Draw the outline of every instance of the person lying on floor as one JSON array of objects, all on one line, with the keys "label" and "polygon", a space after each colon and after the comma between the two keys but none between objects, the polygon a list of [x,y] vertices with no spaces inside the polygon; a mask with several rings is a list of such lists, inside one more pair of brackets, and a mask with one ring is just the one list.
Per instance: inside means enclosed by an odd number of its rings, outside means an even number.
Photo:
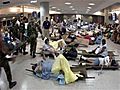
[{"label": "person lying on floor", "polygon": [[101,56],[102,58],[103,56],[103,58],[109,55],[108,54],[108,53],[106,41],[105,39],[102,39],[102,44],[103,45],[99,46],[93,50],[89,52],[85,51],[85,53],[89,55],[90,54],[102,55]]},{"label": "person lying on floor", "polygon": [[62,39],[61,39],[57,41],[49,41],[49,39],[45,39],[45,44],[43,46],[43,50],[49,52],[47,53],[53,54],[60,50],[64,49],[66,46],[66,44],[64,40]]},{"label": "person lying on floor", "polygon": [[33,74],[45,80],[46,80],[50,79],[51,75],[51,71],[53,63],[52,60],[48,59],[50,58],[44,57],[43,56],[43,60],[38,61],[37,63],[32,66]]},{"label": "person lying on floor", "polygon": [[[53,58],[55,58],[55,61],[52,66],[52,70],[51,70],[53,74],[57,75],[56,74],[59,76],[56,78],[62,81],[58,81],[60,85],[61,84],[68,84],[78,81],[81,77],[85,77],[79,73],[78,74],[74,74],[71,69],[68,61],[65,57],[65,56],[61,54],[57,54],[59,55],[55,55],[57,56]],[[64,81],[65,79],[65,83]]]},{"label": "person lying on floor", "polygon": [[[115,59],[112,55],[108,55],[110,56],[105,56],[107,57],[103,58],[89,59],[85,58],[87,57],[81,56],[80,59],[79,64],[82,65],[87,65],[100,66],[104,65],[105,66],[118,66],[118,64],[115,60]],[[80,62],[80,61],[84,61],[85,62]]]},{"label": "person lying on floor", "polygon": [[[47,80],[51,78],[57,78],[55,79],[59,81],[57,82],[61,85],[67,84],[77,81],[82,77],[85,77],[79,73],[77,74],[75,74],[71,71],[69,63],[67,59],[61,54],[57,54],[55,57],[54,55],[55,61],[53,62],[47,58],[44,58],[43,56],[43,60],[42,60],[38,62],[32,66],[33,72],[35,75],[45,80]],[[55,77],[52,77],[53,76]]]},{"label": "person lying on floor", "polygon": [[43,49],[42,53],[45,53],[43,52],[44,50],[45,51],[49,54],[54,54],[56,51],[52,45],[50,45],[49,40],[50,39],[45,39],[45,42],[42,49],[42,51]]},{"label": "person lying on floor", "polygon": [[97,55],[101,55],[102,56],[98,58],[94,61],[86,59],[84,56],[81,56],[80,60],[84,59],[85,60],[91,63],[88,64],[95,65],[103,65],[103,63],[104,61],[105,65],[109,65],[110,60],[108,54],[107,48],[106,41],[104,38],[102,41],[102,46],[101,47],[99,46],[91,52],[87,52],[88,54],[92,53]]},{"label": "person lying on floor", "polygon": [[101,44],[102,39],[103,37],[101,32],[98,32],[97,35],[95,42],[95,44]]},{"label": "person lying on floor", "polygon": [[63,40],[61,36],[60,35],[60,39],[56,41],[50,41],[50,45],[54,47],[56,51],[57,50],[58,52],[58,50],[63,49],[65,48],[67,44],[65,43],[64,38]]},{"label": "person lying on floor", "polygon": [[89,44],[89,40],[88,39],[84,39],[84,37],[82,35],[81,37],[73,33],[69,33],[69,35],[66,39],[65,41],[67,44],[68,45],[79,44],[84,46],[88,46]]},{"label": "person lying on floor", "polygon": [[[79,62],[79,64],[84,65],[88,65],[99,66],[104,65],[109,66],[110,64],[110,60],[109,56],[108,56],[104,58],[100,58],[92,59],[88,59],[83,56],[80,58],[80,61],[85,61],[82,63],[83,62]],[[85,63],[84,64],[84,62],[85,62]]]}]

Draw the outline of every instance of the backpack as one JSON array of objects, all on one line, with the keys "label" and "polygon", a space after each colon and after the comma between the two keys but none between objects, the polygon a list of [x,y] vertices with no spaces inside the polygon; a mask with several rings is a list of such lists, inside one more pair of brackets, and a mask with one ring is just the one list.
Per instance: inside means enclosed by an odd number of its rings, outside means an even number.
[{"label": "backpack", "polygon": [[111,66],[118,66],[117,62],[114,60],[111,61]]},{"label": "backpack", "polygon": [[75,47],[73,45],[72,47],[68,47],[64,50],[63,55],[64,55],[66,59],[70,60],[70,59],[74,60],[77,56],[77,51]]}]

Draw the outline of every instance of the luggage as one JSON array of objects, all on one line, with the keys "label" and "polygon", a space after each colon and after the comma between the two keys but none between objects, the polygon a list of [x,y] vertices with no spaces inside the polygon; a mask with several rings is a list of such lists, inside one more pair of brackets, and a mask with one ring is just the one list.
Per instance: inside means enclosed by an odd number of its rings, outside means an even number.
[{"label": "luggage", "polygon": [[68,47],[64,50],[63,55],[64,55],[66,59],[70,60],[72,60],[70,59],[75,60],[76,57],[77,59],[77,51],[75,47],[73,45],[72,47]]}]

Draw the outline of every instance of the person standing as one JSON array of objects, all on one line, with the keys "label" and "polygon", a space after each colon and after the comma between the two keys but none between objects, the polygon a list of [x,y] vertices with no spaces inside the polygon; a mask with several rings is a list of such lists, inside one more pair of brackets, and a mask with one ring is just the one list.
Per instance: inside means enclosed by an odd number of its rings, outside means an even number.
[{"label": "person standing", "polygon": [[[19,30],[20,28],[19,32],[20,30],[20,40],[23,42],[25,42],[26,38],[24,34],[25,34],[25,19],[27,18],[23,18],[21,21],[20,26]],[[26,51],[26,43],[25,43],[21,46],[20,50],[21,54],[23,49],[23,55],[25,55],[29,53],[27,52]]]},{"label": "person standing", "polygon": [[[0,28],[0,69],[2,67],[5,71],[7,78],[7,79],[9,83],[9,87],[10,89],[14,87],[17,83],[16,81],[12,82],[12,76],[10,66],[8,62],[8,58],[7,60],[6,56],[8,53],[8,49],[3,42],[3,38],[1,32],[1,25]],[[12,58],[11,57],[11,59],[12,59]]]},{"label": "person standing", "polygon": [[36,57],[35,53],[36,53],[37,39],[38,35],[37,29],[35,28],[37,28],[34,21],[35,20],[31,20],[31,22],[29,22],[28,27],[28,34],[30,46],[30,54],[34,59]]},{"label": "person standing", "polygon": [[43,22],[43,26],[44,32],[43,30],[44,34],[44,38],[47,37],[45,38],[49,38],[49,31],[51,24],[49,20],[48,22],[48,17],[45,18],[47,19]]}]

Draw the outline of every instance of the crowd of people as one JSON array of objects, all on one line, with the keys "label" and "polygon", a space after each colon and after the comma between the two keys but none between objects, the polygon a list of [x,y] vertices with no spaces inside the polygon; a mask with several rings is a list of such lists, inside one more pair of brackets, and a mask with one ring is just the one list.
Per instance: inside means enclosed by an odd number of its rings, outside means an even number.
[{"label": "crowd of people", "polygon": [[110,24],[108,25],[106,25],[105,28],[106,28],[104,32],[104,34],[108,37],[106,38],[110,38],[114,43],[120,44],[120,25],[118,24],[112,24],[114,25]]},{"label": "crowd of people", "polygon": [[0,22],[0,73],[1,71],[1,67],[3,67],[6,73],[7,79],[9,83],[9,87],[10,89],[14,87],[15,86],[17,82],[15,80],[13,83],[12,78],[12,76],[10,67],[9,62],[10,61],[14,62],[15,61],[15,57],[20,53],[24,55],[28,54],[27,50],[26,52],[27,43],[30,44],[30,55],[34,58],[36,57],[35,52],[36,54],[36,49],[38,33],[39,27],[38,23],[36,23],[35,19],[32,18],[28,23],[28,19],[25,17],[21,17],[18,19],[16,18],[12,20],[11,25],[10,27],[4,27],[3,29],[2,24],[2,22]]},{"label": "crowd of people", "polygon": [[[105,27],[100,24],[97,24],[92,22],[88,24],[89,23],[84,23],[83,20],[78,19],[73,20],[73,21],[69,19],[61,22],[49,21],[48,17],[47,16],[44,22],[43,22],[42,27],[42,29],[39,21],[38,21],[34,18],[29,19],[25,17],[20,17],[19,19],[17,18],[13,19],[9,28],[2,28],[2,24],[0,27],[0,68],[3,67],[6,73],[9,84],[9,88],[11,88],[15,86],[17,81],[13,82],[12,81],[12,77],[10,67],[8,61],[14,61],[15,57],[14,55],[18,56],[17,55],[21,52],[24,56],[25,55],[29,53],[26,51],[27,44],[30,44],[30,54],[34,59],[36,56],[36,48],[37,44],[38,32],[40,32],[41,36],[44,41],[44,43],[41,54],[42,54],[43,58],[43,60],[38,62],[37,63],[33,65],[32,69],[34,74],[37,75],[39,74],[42,79],[48,79],[52,76],[49,75],[52,73],[56,74],[57,72],[57,79],[59,82],[59,84],[63,84],[62,85],[77,81],[78,80],[85,75],[83,73],[81,76],[80,72],[78,75],[74,74],[70,68],[69,64],[68,59],[76,59],[78,55],[77,48],[81,45],[91,45],[95,44],[102,45],[101,47],[97,48],[97,54],[95,50],[93,50],[95,55],[99,55],[98,54],[102,56],[103,57],[99,58],[94,62],[91,60],[86,59],[83,55],[80,59],[90,62],[88,63],[91,65],[102,65],[105,60],[107,66],[111,64],[108,64],[112,61],[108,54],[106,43],[106,39],[103,39],[105,33],[109,37],[116,43],[120,43],[120,26],[118,25],[114,25],[114,27],[111,27],[111,25]],[[52,54],[55,60],[55,62],[48,62],[50,61],[46,59],[46,55],[45,51],[48,54]],[[114,29],[112,33],[111,30]]]}]

